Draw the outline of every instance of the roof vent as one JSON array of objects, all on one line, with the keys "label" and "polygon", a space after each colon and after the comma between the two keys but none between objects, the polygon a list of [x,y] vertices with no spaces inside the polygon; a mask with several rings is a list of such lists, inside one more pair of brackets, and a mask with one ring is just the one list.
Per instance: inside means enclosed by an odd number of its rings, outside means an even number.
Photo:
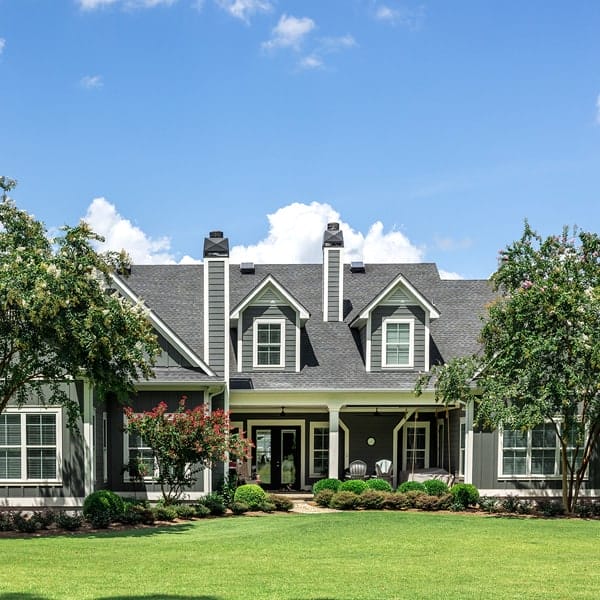
[{"label": "roof vent", "polygon": [[353,273],[365,273],[365,266],[363,261],[352,261],[350,264],[350,272]]},{"label": "roof vent", "polygon": [[208,238],[205,238],[204,243],[204,252],[203,254],[205,258],[210,257],[229,257],[229,244],[228,239],[223,237],[223,231],[211,231]]},{"label": "roof vent", "polygon": [[243,274],[254,274],[255,272],[255,266],[253,262],[242,262],[240,265],[240,272]]}]

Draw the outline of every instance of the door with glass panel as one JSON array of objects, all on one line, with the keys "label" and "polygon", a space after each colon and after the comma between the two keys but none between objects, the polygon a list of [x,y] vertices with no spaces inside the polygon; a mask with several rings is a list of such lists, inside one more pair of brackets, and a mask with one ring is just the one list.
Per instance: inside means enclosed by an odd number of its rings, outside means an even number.
[{"label": "door with glass panel", "polygon": [[275,490],[286,490],[299,489],[300,467],[300,438],[299,427],[273,426],[257,427],[253,428],[252,436],[255,446],[253,450],[253,466],[261,483],[266,489]]}]

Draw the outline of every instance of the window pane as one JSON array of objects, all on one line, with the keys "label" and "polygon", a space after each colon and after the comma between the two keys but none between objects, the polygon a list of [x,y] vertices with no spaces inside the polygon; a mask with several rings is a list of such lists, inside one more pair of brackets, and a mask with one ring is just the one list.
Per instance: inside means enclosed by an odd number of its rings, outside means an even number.
[{"label": "window pane", "polygon": [[56,452],[54,448],[27,448],[27,479],[52,479],[56,478]]},{"label": "window pane", "polygon": [[385,348],[386,356],[386,364],[393,366],[401,366],[409,364],[410,350],[410,325],[407,323],[386,323],[386,330]]},{"label": "window pane", "polygon": [[532,448],[556,448],[556,435],[553,424],[546,424],[537,427],[532,430]]},{"label": "window pane", "polygon": [[554,449],[548,450],[544,450],[532,449],[531,468],[531,473],[534,474],[555,475],[555,460],[556,454]]},{"label": "window pane", "polygon": [[16,414],[5,414],[0,416],[0,446],[9,446],[20,445],[21,441],[20,422],[20,415]]},{"label": "window pane", "polygon": [[508,475],[526,475],[526,450],[505,450],[503,456],[503,474]]},{"label": "window pane", "polygon": [[0,449],[0,479],[21,479],[21,452],[20,448],[7,448],[5,449]]},{"label": "window pane", "polygon": [[523,432],[518,430],[504,430],[503,435],[503,448],[527,448],[527,431]]},{"label": "window pane", "polygon": [[52,414],[37,414],[35,415],[27,415],[26,420],[26,434],[28,446],[51,445],[56,445],[56,417]]}]

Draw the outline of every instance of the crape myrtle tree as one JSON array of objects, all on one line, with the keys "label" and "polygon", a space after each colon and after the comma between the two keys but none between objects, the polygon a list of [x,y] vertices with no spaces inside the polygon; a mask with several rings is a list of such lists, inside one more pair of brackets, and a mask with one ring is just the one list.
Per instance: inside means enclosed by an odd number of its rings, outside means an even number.
[{"label": "crape myrtle tree", "polygon": [[16,182],[5,177],[0,178],[0,414],[11,400],[22,406],[30,397],[41,403],[60,404],[67,408],[70,426],[74,426],[81,412],[76,400],[69,399],[63,382],[73,379],[85,379],[102,395],[111,392],[124,399],[132,390],[134,381],[152,376],[152,364],[159,348],[143,305],[134,305],[110,291],[112,272],[122,272],[128,260],[124,253],[97,253],[92,243],[103,240],[84,222],[74,227],[63,227],[59,236],[51,238],[42,223],[26,212],[18,208],[8,195]]},{"label": "crape myrtle tree", "polygon": [[150,411],[136,414],[130,406],[125,409],[128,434],[139,436],[152,451],[152,456],[131,456],[128,468],[131,477],[142,481],[145,477],[152,477],[160,486],[164,504],[171,504],[180,499],[185,490],[195,483],[198,473],[219,461],[247,459],[251,451],[251,442],[241,434],[231,434],[229,414],[221,409],[211,411],[207,405],[200,405],[191,410],[185,407],[187,398],[183,395],[175,412],[168,412],[167,404],[162,402]]},{"label": "crape myrtle tree", "polygon": [[490,280],[499,296],[488,307],[481,334],[482,352],[480,356],[461,358],[436,368],[422,377],[417,385],[417,394],[435,376],[436,397],[444,402],[469,401],[476,395],[476,422],[483,427],[501,427],[526,431],[544,423],[552,423],[560,449],[563,506],[567,512],[573,512],[591,459],[596,452],[600,433],[600,239],[597,234],[565,228],[560,236],[541,237],[525,222],[523,236],[500,253],[499,267]]}]

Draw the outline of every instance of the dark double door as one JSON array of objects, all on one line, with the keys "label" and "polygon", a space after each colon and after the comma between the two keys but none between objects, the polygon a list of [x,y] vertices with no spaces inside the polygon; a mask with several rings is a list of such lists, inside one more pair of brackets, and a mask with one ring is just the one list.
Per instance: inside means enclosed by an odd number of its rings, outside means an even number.
[{"label": "dark double door", "polygon": [[253,452],[253,464],[263,487],[270,490],[297,490],[300,486],[300,428],[296,426],[259,426],[253,427],[253,438],[255,446]]}]

